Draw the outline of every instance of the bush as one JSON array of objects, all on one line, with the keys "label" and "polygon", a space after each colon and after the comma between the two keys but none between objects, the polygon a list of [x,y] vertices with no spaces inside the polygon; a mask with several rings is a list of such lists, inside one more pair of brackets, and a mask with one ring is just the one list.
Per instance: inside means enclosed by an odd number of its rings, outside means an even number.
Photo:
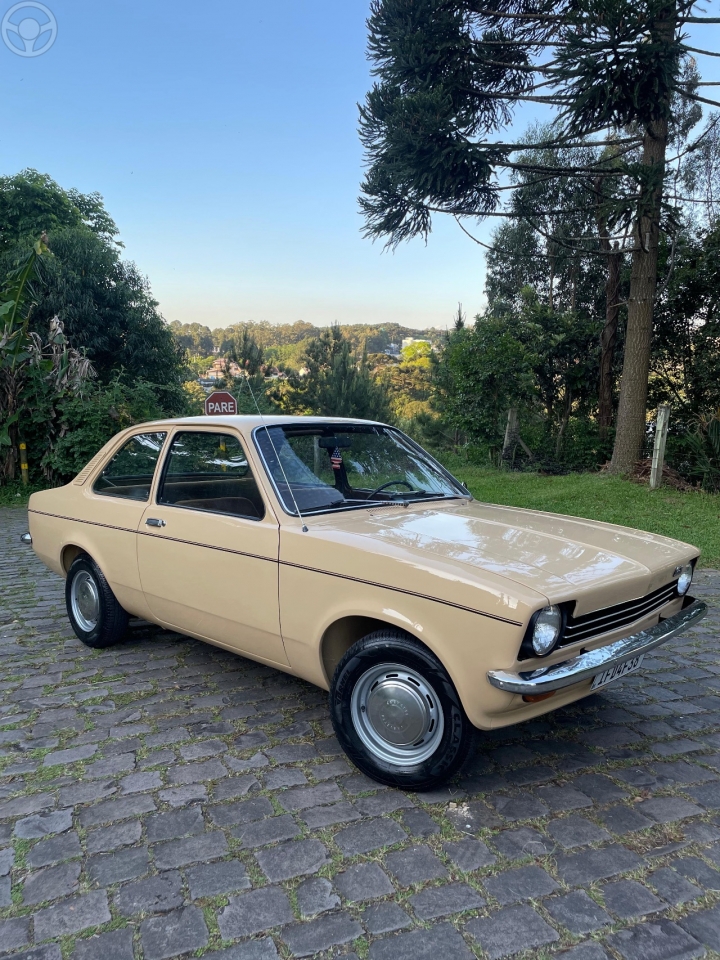
[{"label": "bush", "polygon": [[185,413],[185,403],[181,388],[160,386],[141,381],[129,385],[116,378],[108,384],[91,384],[81,397],[68,398],[61,403],[58,436],[42,460],[42,466],[56,481],[67,481],[77,474],[104,444],[120,431],[135,424]]}]

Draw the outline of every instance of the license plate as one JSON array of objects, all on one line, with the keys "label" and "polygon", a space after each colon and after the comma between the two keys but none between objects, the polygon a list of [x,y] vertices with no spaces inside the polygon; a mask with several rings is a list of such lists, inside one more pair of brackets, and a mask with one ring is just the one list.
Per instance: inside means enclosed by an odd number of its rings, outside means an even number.
[{"label": "license plate", "polygon": [[615,665],[602,673],[595,676],[591,685],[591,689],[595,690],[626,675],[639,669],[644,659],[644,655],[640,655],[634,658]]}]

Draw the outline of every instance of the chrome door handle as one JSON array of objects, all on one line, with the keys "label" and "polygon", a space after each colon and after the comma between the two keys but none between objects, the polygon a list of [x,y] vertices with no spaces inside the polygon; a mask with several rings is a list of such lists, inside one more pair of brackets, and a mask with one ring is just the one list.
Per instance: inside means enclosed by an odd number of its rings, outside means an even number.
[{"label": "chrome door handle", "polygon": [[146,525],[160,528],[166,526],[166,522],[162,519],[148,518],[146,521]]}]

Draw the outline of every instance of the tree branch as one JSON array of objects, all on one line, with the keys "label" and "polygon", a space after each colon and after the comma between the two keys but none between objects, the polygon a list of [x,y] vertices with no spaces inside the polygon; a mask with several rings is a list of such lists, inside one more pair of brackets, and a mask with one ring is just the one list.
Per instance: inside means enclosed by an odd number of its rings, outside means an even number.
[{"label": "tree branch", "polygon": [[709,135],[718,123],[720,120],[720,114],[712,119],[710,123],[700,136],[682,152],[671,158],[666,161],[668,164],[676,161],[680,159],[684,156],[698,148],[703,139]]},{"label": "tree branch", "polygon": [[573,143],[566,139],[561,138],[537,143],[493,143],[488,145],[496,148],[515,152],[527,150],[543,150],[558,147],[569,149],[584,149],[605,146],[614,146],[620,144],[642,144],[643,137],[629,137],[600,141],[588,141],[581,143]]},{"label": "tree branch", "polygon": [[681,48],[684,51],[712,57],[720,57],[720,52],[716,52],[704,50],[697,48],[690,47],[682,43]]},{"label": "tree branch", "polygon": [[716,107],[720,107],[720,102],[709,99],[684,91],[678,90],[679,95],[683,96],[696,102],[702,103]]}]

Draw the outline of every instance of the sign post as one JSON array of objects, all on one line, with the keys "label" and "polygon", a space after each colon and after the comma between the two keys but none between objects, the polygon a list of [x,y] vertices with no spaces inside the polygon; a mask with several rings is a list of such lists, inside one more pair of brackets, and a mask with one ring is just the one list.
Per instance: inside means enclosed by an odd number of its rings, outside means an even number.
[{"label": "sign post", "polygon": [[229,415],[237,415],[238,412],[236,399],[230,393],[223,391],[217,391],[208,395],[205,400],[204,407],[206,416]]}]

